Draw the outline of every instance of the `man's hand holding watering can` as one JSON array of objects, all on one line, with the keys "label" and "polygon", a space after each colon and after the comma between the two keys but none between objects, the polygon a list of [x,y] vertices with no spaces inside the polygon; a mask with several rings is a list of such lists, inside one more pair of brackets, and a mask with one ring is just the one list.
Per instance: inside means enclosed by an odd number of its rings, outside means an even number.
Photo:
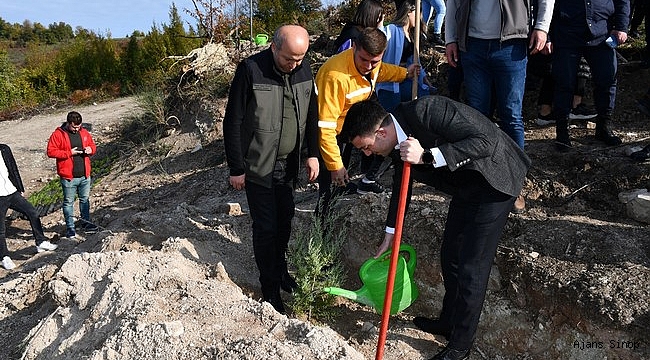
[{"label": "man's hand holding watering can", "polygon": [[380,257],[383,253],[390,249],[391,246],[393,242],[394,234],[390,233],[385,233],[385,236],[383,241],[379,247],[377,252],[375,256],[373,257],[376,259]]}]

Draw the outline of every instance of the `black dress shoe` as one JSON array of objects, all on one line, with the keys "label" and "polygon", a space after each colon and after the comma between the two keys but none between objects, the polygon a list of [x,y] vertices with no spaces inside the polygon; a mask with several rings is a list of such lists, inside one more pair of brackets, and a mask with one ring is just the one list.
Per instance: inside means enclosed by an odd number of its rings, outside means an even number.
[{"label": "black dress shoe", "polygon": [[598,129],[597,127],[595,134],[596,139],[605,142],[605,144],[609,146],[613,146],[620,145],[623,141],[610,130],[608,129]]},{"label": "black dress shoe", "polygon": [[469,358],[470,351],[469,349],[465,350],[457,350],[447,347],[437,354],[429,360],[463,360]]},{"label": "black dress shoe", "polygon": [[413,322],[417,327],[423,331],[436,335],[440,335],[444,337],[448,340],[451,332],[450,326],[445,324],[439,320],[434,320],[424,317],[416,316],[413,320]]},{"label": "black dress shoe", "polygon": [[290,294],[298,287],[298,285],[294,279],[289,273],[286,273],[282,275],[282,276],[280,285],[281,289]]}]

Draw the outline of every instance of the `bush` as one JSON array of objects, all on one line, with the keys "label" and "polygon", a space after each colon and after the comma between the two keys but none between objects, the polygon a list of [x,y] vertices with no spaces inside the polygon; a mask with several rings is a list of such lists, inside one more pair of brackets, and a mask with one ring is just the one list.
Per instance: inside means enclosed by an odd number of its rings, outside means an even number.
[{"label": "bush", "polygon": [[60,62],[61,61],[64,71],[67,85],[72,89],[100,88],[103,83],[119,81],[121,72],[117,49],[115,42],[109,39],[94,37],[89,40],[78,39],[74,42],[62,50]]},{"label": "bush", "polygon": [[165,107],[165,96],[161,89],[150,89],[140,93],[137,100],[142,113],[132,116],[127,120],[121,124],[120,132],[120,142],[122,146],[130,149],[136,147],[141,149],[148,147],[157,140],[167,135],[166,133],[170,128],[167,124],[167,111]]},{"label": "bush", "polygon": [[25,75],[21,75],[11,63],[9,60],[6,52],[0,50],[0,90],[0,111],[9,112],[13,109],[19,108],[27,105],[34,106],[43,99],[34,88]]}]

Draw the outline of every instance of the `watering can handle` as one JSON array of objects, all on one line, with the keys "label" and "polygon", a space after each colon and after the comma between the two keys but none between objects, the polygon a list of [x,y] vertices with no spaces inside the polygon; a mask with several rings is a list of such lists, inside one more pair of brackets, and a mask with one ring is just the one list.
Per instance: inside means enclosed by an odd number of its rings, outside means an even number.
[{"label": "watering can handle", "polygon": [[[416,264],[416,254],[415,250],[411,245],[407,244],[402,244],[401,243],[399,252],[405,251],[405,252],[409,253],[409,260],[407,264],[407,268],[410,274],[413,274]],[[392,250],[389,249],[378,257],[378,261],[380,259],[384,259],[388,256],[390,255]]]},{"label": "watering can handle", "polygon": [[409,260],[407,264],[407,268],[410,275],[412,276],[414,272],[416,264],[416,254],[415,250],[411,245],[405,244],[401,244],[400,247],[400,252],[405,251],[409,253]]}]

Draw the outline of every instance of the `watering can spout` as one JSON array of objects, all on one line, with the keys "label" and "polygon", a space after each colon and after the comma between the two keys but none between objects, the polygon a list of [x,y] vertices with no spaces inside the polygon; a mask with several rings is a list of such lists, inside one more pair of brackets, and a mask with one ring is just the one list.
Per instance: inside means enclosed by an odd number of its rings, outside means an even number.
[{"label": "watering can spout", "polygon": [[336,287],[325,287],[323,291],[337,296],[341,296],[368,306],[375,307],[376,305],[368,296],[366,292],[363,288],[359,290],[355,291],[348,290]]}]

